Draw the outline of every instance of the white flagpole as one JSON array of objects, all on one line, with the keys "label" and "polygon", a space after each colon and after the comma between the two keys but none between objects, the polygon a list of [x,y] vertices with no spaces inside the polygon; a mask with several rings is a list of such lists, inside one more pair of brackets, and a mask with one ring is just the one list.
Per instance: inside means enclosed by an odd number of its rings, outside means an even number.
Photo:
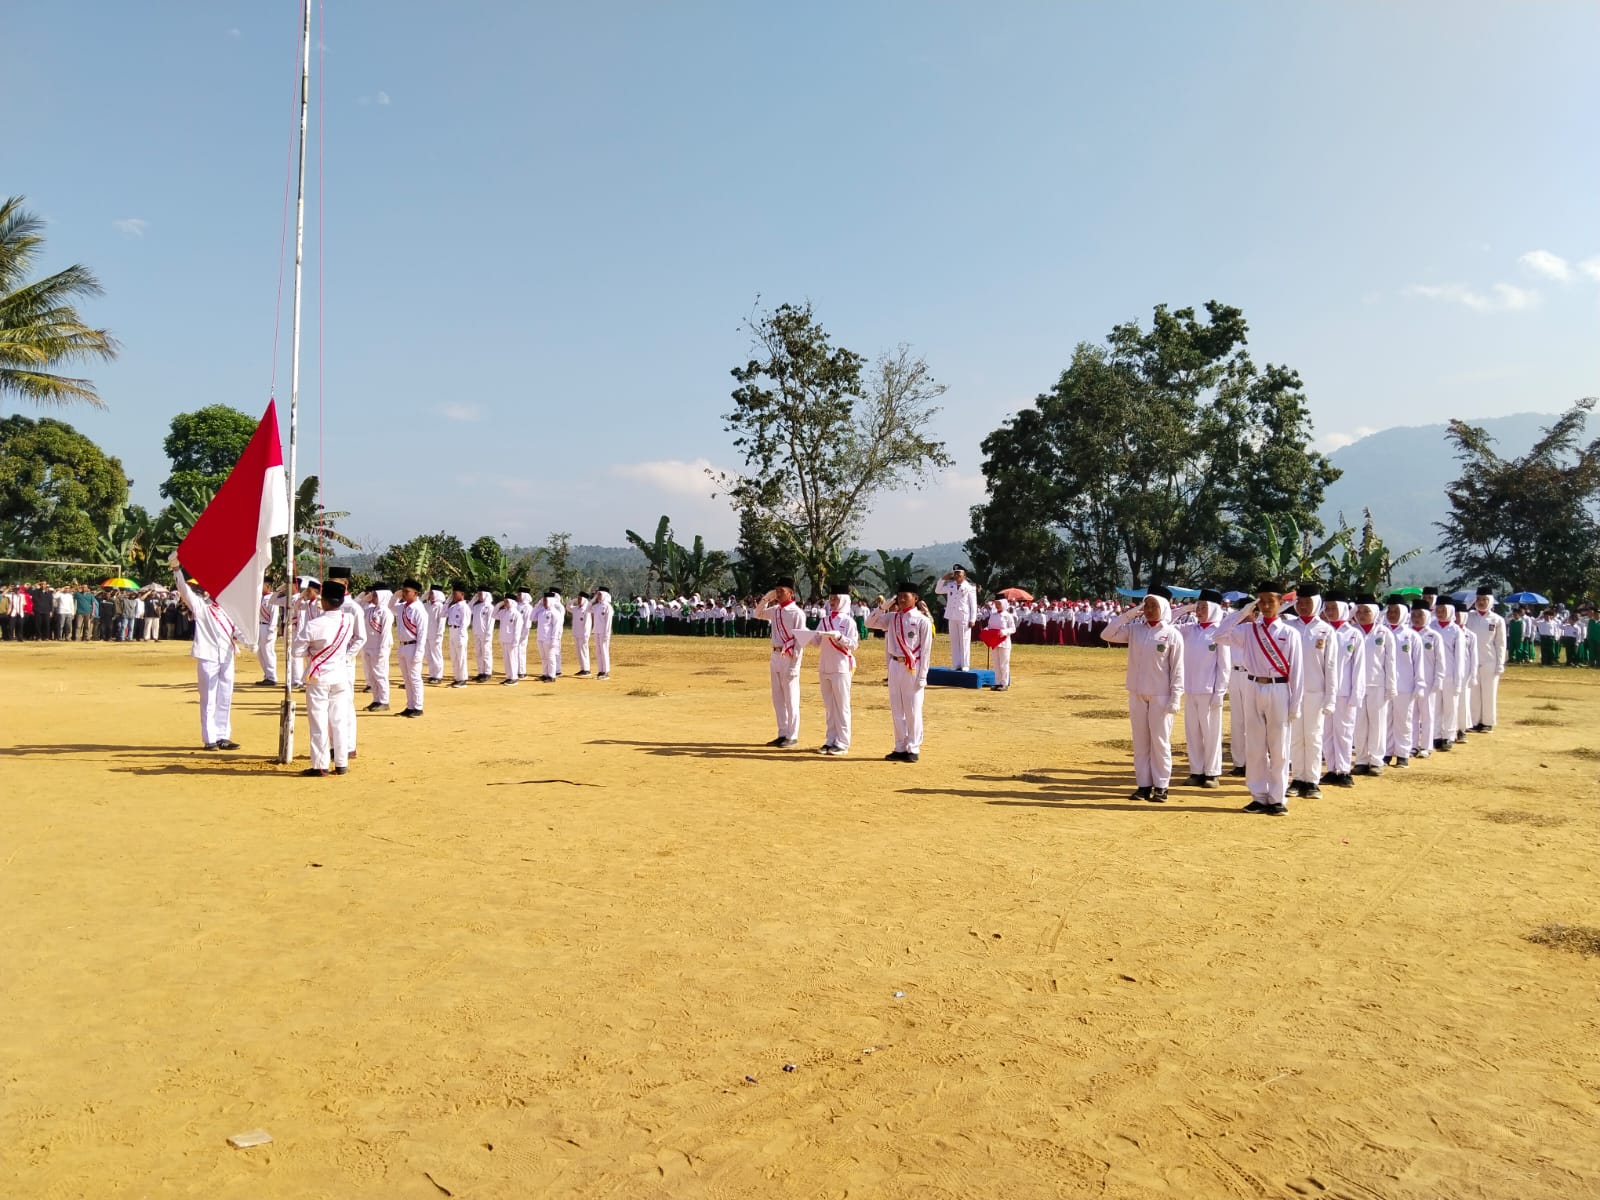
[{"label": "white flagpole", "polygon": [[292,679],[292,665],[295,583],[297,576],[295,505],[297,482],[297,411],[300,367],[302,272],[304,232],[304,205],[309,83],[311,0],[303,0],[302,13],[300,108],[296,213],[296,234],[293,287],[289,436],[289,447],[286,478],[288,493],[288,531],[286,549],[286,568],[289,582],[284,624],[285,639],[284,692],[280,716],[279,763],[293,762],[295,713]]}]

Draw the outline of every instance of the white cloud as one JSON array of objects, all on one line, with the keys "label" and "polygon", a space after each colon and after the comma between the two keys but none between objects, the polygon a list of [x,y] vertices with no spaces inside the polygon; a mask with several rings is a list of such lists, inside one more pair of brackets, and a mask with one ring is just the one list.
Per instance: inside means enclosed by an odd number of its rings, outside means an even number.
[{"label": "white cloud", "polygon": [[242,31],[235,26],[224,31],[226,36],[233,39],[239,39],[242,35]]},{"label": "white cloud", "polygon": [[376,94],[374,100],[377,105],[382,106],[389,106],[391,103],[391,99],[388,93],[380,90]]},{"label": "white cloud", "polygon": [[1600,255],[1585,260],[1577,264],[1578,271],[1595,281],[1600,283]]},{"label": "white cloud", "polygon": [[148,221],[135,217],[126,218],[113,220],[112,224],[115,229],[126,236],[142,238],[148,227]]},{"label": "white cloud", "polygon": [[475,422],[481,420],[483,414],[480,406],[471,404],[455,403],[448,403],[439,408],[439,413],[448,419],[461,422]]},{"label": "white cloud", "polygon": [[1572,269],[1567,260],[1551,252],[1542,249],[1527,252],[1519,257],[1518,261],[1527,271],[1544,278],[1565,282],[1572,278]]},{"label": "white cloud", "polygon": [[707,472],[720,470],[707,459],[699,458],[689,462],[678,460],[660,460],[626,464],[614,464],[609,473],[614,477],[648,485],[675,495],[709,499],[716,487]]},{"label": "white cloud", "polygon": [[1438,285],[1414,285],[1404,289],[1406,295],[1460,304],[1479,313],[1522,311],[1536,307],[1541,297],[1537,291],[1505,283],[1495,283],[1487,294],[1464,285],[1454,283]]},{"label": "white cloud", "polygon": [[1379,431],[1375,427],[1357,426],[1352,432],[1333,432],[1322,435],[1311,443],[1313,449],[1325,454],[1341,449]]}]

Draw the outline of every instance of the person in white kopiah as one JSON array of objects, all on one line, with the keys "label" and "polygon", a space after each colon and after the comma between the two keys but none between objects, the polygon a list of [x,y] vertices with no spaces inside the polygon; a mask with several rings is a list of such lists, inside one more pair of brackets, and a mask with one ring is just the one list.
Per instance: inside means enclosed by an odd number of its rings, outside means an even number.
[{"label": "person in white kopiah", "polygon": [[322,614],[309,622],[295,639],[295,650],[307,659],[306,707],[310,729],[310,765],[302,774],[309,776],[327,776],[331,764],[336,774],[347,774],[351,735],[356,724],[350,697],[354,688],[348,646],[359,634],[362,621],[343,609],[345,586],[338,580],[329,580],[321,594]]},{"label": "person in white kopiah", "polygon": [[520,649],[525,630],[520,602],[517,596],[507,596],[496,605],[493,611],[501,652],[503,675],[502,686],[516,686],[520,679]]},{"label": "person in white kopiah", "polygon": [[575,646],[575,657],[578,665],[577,678],[591,675],[591,663],[590,640],[593,621],[592,599],[587,591],[580,591],[570,610],[572,634]]},{"label": "person in white kopiah", "polygon": [[237,647],[249,645],[230,619],[209,595],[191,588],[179,566],[175,551],[169,558],[179,596],[192,615],[194,630],[191,656],[196,663],[199,698],[202,749],[209,751],[238,749],[239,745],[231,740],[231,703],[234,684],[234,658]]},{"label": "person in white kopiah", "polygon": [[399,715],[408,719],[423,716],[423,672],[428,632],[426,607],[421,601],[421,583],[415,579],[409,578],[402,582],[399,594],[393,602],[394,627],[406,700],[405,707]]},{"label": "person in white kopiah", "polygon": [[346,746],[348,759],[354,759],[357,753],[358,729],[356,720],[355,685],[358,656],[364,647],[367,635],[365,607],[349,591],[349,573],[347,569],[335,568],[329,571],[331,577],[334,569],[340,572],[338,580],[346,588],[340,611],[351,617],[354,633],[346,648],[345,655],[350,686],[343,695],[343,702],[348,714],[348,722]]},{"label": "person in white kopiah", "polygon": [[934,626],[926,605],[920,599],[916,585],[909,581],[897,582],[893,602],[878,596],[876,609],[867,617],[867,627],[882,631],[885,637],[891,717],[895,736],[895,749],[884,756],[886,760],[913,763],[918,762],[925,732],[923,714],[926,685],[933,650]]},{"label": "person in white kopiah", "polygon": [[366,679],[373,698],[366,707],[366,711],[389,711],[389,676],[391,653],[394,634],[394,614],[390,607],[393,594],[385,584],[379,583],[366,594],[364,619],[366,636],[363,648],[363,663]]},{"label": "person in white kopiah", "polygon": [[1365,685],[1363,698],[1356,720],[1352,774],[1383,775],[1388,736],[1389,707],[1397,694],[1397,670],[1394,636],[1378,618],[1376,596],[1364,593],[1356,598],[1355,624],[1363,632]]},{"label": "person in white kopiah", "polygon": [[1181,705],[1185,686],[1183,638],[1173,624],[1169,590],[1159,586],[1149,589],[1140,606],[1128,610],[1110,622],[1101,633],[1107,644],[1128,644],[1126,680],[1137,786],[1130,799],[1166,803],[1172,770],[1171,725]]},{"label": "person in white kopiah", "polygon": [[1011,684],[1012,639],[1017,629],[1017,621],[1009,600],[1003,597],[996,597],[992,611],[984,623],[986,629],[1000,633],[1002,637],[992,649],[990,659],[995,678],[992,691],[1008,690]]},{"label": "person in white kopiah", "polygon": [[1320,782],[1343,787],[1354,787],[1352,774],[1356,717],[1365,695],[1365,641],[1360,629],[1350,621],[1351,605],[1346,593],[1331,590],[1324,599],[1323,618],[1334,628],[1335,666],[1330,692],[1334,703],[1333,711],[1324,724],[1323,756],[1327,768]]},{"label": "person in white kopiah", "polygon": [[541,662],[540,682],[553,682],[561,673],[561,646],[566,610],[559,593],[554,589],[549,589],[535,610],[537,644]]},{"label": "person in white kopiah", "polygon": [[492,677],[492,635],[497,623],[497,607],[491,592],[485,589],[474,594],[470,606],[472,619],[471,631],[474,644],[476,672],[473,680],[480,683],[489,681]]},{"label": "person in white kopiah", "polygon": [[610,646],[614,612],[614,605],[609,590],[603,586],[597,589],[592,609],[595,650],[595,667],[598,679],[607,679],[610,673]]},{"label": "person in white kopiah", "polygon": [[1410,618],[1412,629],[1418,636],[1421,646],[1421,664],[1422,688],[1415,705],[1412,735],[1412,757],[1425,759],[1431,756],[1435,737],[1435,718],[1446,671],[1445,652],[1438,628],[1433,619],[1433,608],[1420,598],[1412,602]]},{"label": "person in white kopiah", "polygon": [[825,715],[825,739],[819,753],[829,756],[843,756],[850,748],[852,727],[851,690],[856,662],[854,652],[859,644],[859,632],[851,610],[849,584],[834,583],[828,606],[815,631],[806,639],[819,645],[819,680]]},{"label": "person in white kopiah", "polygon": [[945,597],[945,616],[948,626],[952,668],[958,670],[969,670],[972,625],[978,614],[977,588],[968,578],[964,567],[958,563],[938,581],[935,588],[936,594]]},{"label": "person in white kopiah", "polygon": [[1434,605],[1434,612],[1437,633],[1444,651],[1444,669],[1441,675],[1442,686],[1435,698],[1433,749],[1443,751],[1451,750],[1458,736],[1459,691],[1464,681],[1463,669],[1466,659],[1466,648],[1455,620],[1454,604],[1448,597],[1440,596]]},{"label": "person in white kopiah", "polygon": [[458,582],[453,585],[450,600],[443,620],[448,638],[453,682],[449,685],[453,688],[466,688],[468,681],[468,640],[472,617],[471,605],[467,602],[464,586]]},{"label": "person in white kopiah", "polygon": [[1290,768],[1288,756],[1291,728],[1300,714],[1304,696],[1301,635],[1278,617],[1283,592],[1277,581],[1265,580],[1256,585],[1256,598],[1223,620],[1216,639],[1231,648],[1236,665],[1242,665],[1246,684],[1244,709],[1233,716],[1249,723],[1247,783],[1252,798],[1245,811],[1277,815],[1286,814]]},{"label": "person in white kopiah", "polygon": [[427,614],[426,659],[426,677],[428,683],[436,685],[443,683],[445,623],[448,604],[445,593],[436,587],[427,592],[424,602]]},{"label": "person in white kopiah", "polygon": [[1455,622],[1463,648],[1462,653],[1461,684],[1458,690],[1457,725],[1456,743],[1465,743],[1470,727],[1470,691],[1477,672],[1479,655],[1476,635],[1466,623],[1466,611],[1458,608],[1455,614]]},{"label": "person in white kopiah", "polygon": [[[1312,581],[1302,581],[1296,587],[1295,611],[1299,621],[1293,626],[1301,639],[1303,698],[1299,716],[1292,724],[1289,756],[1291,773],[1288,794],[1306,798],[1321,798],[1322,751],[1326,719],[1334,712],[1337,671],[1337,648],[1334,628],[1320,617],[1323,606],[1319,585]],[[1235,678],[1243,680],[1242,665],[1235,661]]]},{"label": "person in white kopiah", "polygon": [[258,660],[262,673],[262,679],[258,681],[257,686],[274,686],[278,685],[276,655],[276,637],[279,626],[279,608],[274,590],[271,585],[264,582],[260,604],[256,646]]},{"label": "person in white kopiah", "polygon": [[1504,618],[1494,611],[1494,596],[1491,588],[1479,587],[1473,607],[1466,617],[1466,625],[1477,636],[1478,660],[1477,670],[1469,684],[1469,714],[1472,732],[1489,733],[1496,723],[1498,686],[1506,665],[1508,645],[1507,626]]},{"label": "person in white kopiah", "polygon": [[1410,627],[1407,618],[1409,610],[1404,598],[1396,593],[1387,597],[1385,617],[1386,627],[1392,641],[1396,675],[1396,694],[1389,706],[1387,735],[1385,745],[1385,763],[1400,768],[1408,768],[1412,749],[1412,735],[1418,698],[1424,694],[1425,681],[1422,640],[1418,633]]},{"label": "person in white kopiah", "polygon": [[800,673],[806,627],[804,611],[794,602],[794,579],[782,578],[756,603],[756,619],[771,622],[770,636],[771,642],[769,669],[772,702],[777,724],[777,736],[766,744],[773,747],[788,748],[798,744],[800,721]]},{"label": "person in white kopiah", "polygon": [[1186,744],[1190,767],[1188,785],[1212,789],[1220,787],[1223,701],[1233,674],[1231,650],[1226,644],[1218,645],[1216,639],[1222,613],[1221,592],[1203,588],[1196,603],[1176,610],[1178,614],[1194,613],[1195,621],[1177,626],[1183,641],[1184,663],[1184,707]]},{"label": "person in white kopiah", "polygon": [[528,672],[529,643],[536,621],[536,607],[530,592],[523,590],[517,593],[516,599],[521,619],[517,641],[518,678],[527,676]]}]

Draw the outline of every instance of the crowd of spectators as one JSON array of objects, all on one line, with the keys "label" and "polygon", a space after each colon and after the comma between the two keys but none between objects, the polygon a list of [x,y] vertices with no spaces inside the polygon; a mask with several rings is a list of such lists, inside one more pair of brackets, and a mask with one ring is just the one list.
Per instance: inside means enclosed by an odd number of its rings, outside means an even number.
[{"label": "crowd of spectators", "polygon": [[115,641],[120,642],[151,641],[174,638],[188,639],[193,633],[189,617],[177,598],[160,589],[119,590],[74,582],[57,586],[41,581],[34,583],[16,583],[0,587],[0,636],[6,641]]}]

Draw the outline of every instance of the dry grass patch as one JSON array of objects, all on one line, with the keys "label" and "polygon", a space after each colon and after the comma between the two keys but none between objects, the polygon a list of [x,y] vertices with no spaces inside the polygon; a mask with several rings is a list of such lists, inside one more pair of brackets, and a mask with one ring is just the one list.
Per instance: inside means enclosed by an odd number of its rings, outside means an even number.
[{"label": "dry grass patch", "polygon": [[1549,923],[1526,935],[1525,939],[1533,943],[1589,956],[1600,956],[1600,930],[1592,927],[1567,925],[1560,923]]},{"label": "dry grass patch", "polygon": [[1578,747],[1567,752],[1574,756],[1587,761],[1600,761],[1600,749],[1596,749],[1588,747]]},{"label": "dry grass patch", "polygon": [[1073,715],[1081,718],[1097,720],[1125,720],[1130,717],[1127,709],[1106,708],[1108,709],[1091,709],[1078,712]]},{"label": "dry grass patch", "polygon": [[1484,819],[1494,823],[1510,825],[1525,825],[1542,828],[1554,827],[1566,824],[1572,819],[1567,815],[1544,813],[1522,810],[1507,809],[1491,811],[1484,814]]},{"label": "dry grass patch", "polygon": [[1523,718],[1517,724],[1533,727],[1558,727],[1567,725],[1571,722],[1547,717],[1532,716]]},{"label": "dry grass patch", "polygon": [[1132,752],[1133,747],[1132,738],[1118,738],[1098,741],[1096,745],[1102,748]]},{"label": "dry grass patch", "polygon": [[631,697],[657,698],[664,697],[668,694],[663,691],[640,686],[631,689],[625,694]]}]

